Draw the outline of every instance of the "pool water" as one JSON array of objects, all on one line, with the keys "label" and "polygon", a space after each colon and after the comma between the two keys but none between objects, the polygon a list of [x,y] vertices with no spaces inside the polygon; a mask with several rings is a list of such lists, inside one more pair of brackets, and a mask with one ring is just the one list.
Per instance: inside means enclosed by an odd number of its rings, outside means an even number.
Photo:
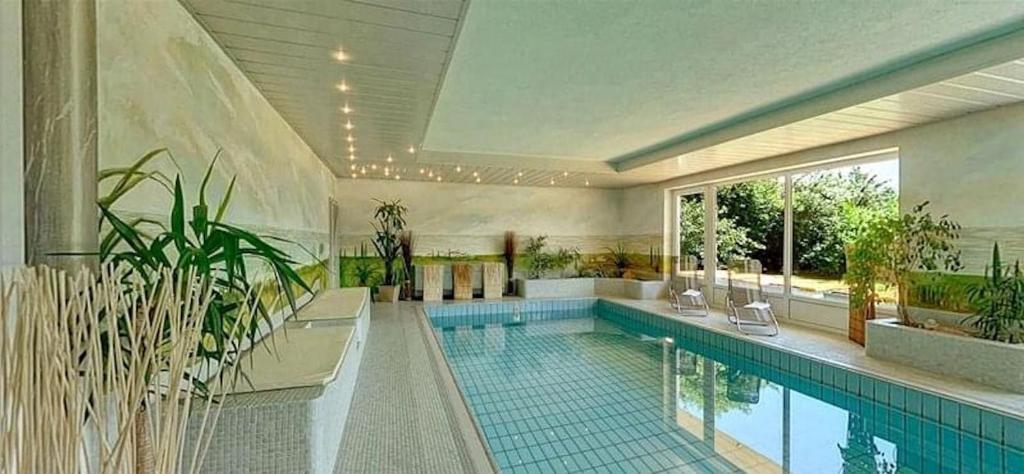
[{"label": "pool water", "polygon": [[503,472],[735,472],[851,473],[1024,472],[1024,456],[1014,447],[903,410],[724,351],[702,341],[618,317],[596,305],[584,310],[532,313],[527,317],[507,313],[484,318],[432,318],[440,345],[498,468]]}]

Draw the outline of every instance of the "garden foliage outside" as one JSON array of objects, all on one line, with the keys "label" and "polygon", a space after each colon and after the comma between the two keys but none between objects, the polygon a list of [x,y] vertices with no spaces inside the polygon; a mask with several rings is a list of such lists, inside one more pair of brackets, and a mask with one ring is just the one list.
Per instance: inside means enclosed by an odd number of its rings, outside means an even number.
[{"label": "garden foliage outside", "polygon": [[[899,215],[898,194],[893,185],[856,167],[844,172],[828,171],[810,173],[794,178],[793,195],[793,256],[794,274],[818,279],[840,281],[846,270],[845,246],[867,222]],[[717,233],[718,266],[722,267],[735,258],[752,258],[759,260],[768,274],[781,274],[783,269],[784,223],[784,185],[781,179],[760,179],[719,187],[716,194],[718,208]],[[680,253],[703,257],[704,202],[699,196],[683,196],[680,207]]]}]

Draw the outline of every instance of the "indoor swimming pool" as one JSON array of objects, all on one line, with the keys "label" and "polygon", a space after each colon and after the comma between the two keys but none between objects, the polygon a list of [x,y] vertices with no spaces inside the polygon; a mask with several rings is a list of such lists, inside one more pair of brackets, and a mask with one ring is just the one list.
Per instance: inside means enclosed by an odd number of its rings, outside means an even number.
[{"label": "indoor swimming pool", "polygon": [[603,300],[588,299],[478,305],[446,305],[425,308],[441,348],[497,467],[503,472],[792,472],[796,473],[991,472],[1024,472],[1024,421],[892,383]]}]

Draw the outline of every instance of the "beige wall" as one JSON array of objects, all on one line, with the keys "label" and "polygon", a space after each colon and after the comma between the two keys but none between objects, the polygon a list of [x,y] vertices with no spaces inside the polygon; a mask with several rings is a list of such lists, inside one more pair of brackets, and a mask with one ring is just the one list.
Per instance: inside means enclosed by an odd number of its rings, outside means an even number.
[{"label": "beige wall", "polygon": [[622,190],[531,187],[424,182],[338,179],[335,193],[341,205],[340,230],[343,246],[348,252],[371,232],[370,221],[375,203],[371,199],[401,199],[409,209],[409,228],[414,232],[417,242],[417,254],[424,255],[452,250],[473,254],[500,254],[502,250],[504,231],[512,230],[521,236],[548,235],[552,247],[578,247],[584,252],[598,252],[621,241],[629,244],[638,251],[647,252],[649,241],[660,242],[660,233],[641,235],[628,225],[623,225],[620,211]]},{"label": "beige wall", "polygon": [[[328,200],[334,184],[334,176],[176,0],[151,0],[143,1],[99,0],[98,11],[100,169],[124,166],[151,149],[165,147],[171,149],[187,183],[186,198],[193,198],[204,171],[219,147],[224,150],[210,185],[210,198],[220,199],[233,175],[238,179],[227,220],[259,231],[292,238],[314,247],[326,243],[328,226]],[[151,185],[119,203],[122,211],[166,216],[169,205],[168,194]],[[174,168],[165,163],[163,169],[173,176]]]}]

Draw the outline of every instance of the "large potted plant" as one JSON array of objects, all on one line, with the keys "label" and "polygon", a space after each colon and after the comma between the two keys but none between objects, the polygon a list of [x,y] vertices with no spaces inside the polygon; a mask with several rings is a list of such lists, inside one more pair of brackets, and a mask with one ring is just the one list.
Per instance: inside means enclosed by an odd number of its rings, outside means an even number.
[{"label": "large potted plant", "polygon": [[374,230],[373,244],[384,265],[384,279],[378,290],[378,301],[395,303],[398,299],[400,282],[395,268],[395,264],[401,254],[401,244],[400,235],[405,228],[406,224],[405,216],[407,209],[400,200],[386,201],[375,199],[378,204],[374,214],[375,221],[371,224]]},{"label": "large potted plant", "polygon": [[911,316],[908,307],[909,295],[913,274],[920,271],[934,271],[942,269],[955,272],[961,269],[960,251],[954,247],[954,241],[959,238],[960,225],[945,215],[937,218],[925,210],[929,203],[925,202],[914,207],[912,211],[901,216],[876,218],[863,227],[848,248],[848,271],[844,277],[851,286],[851,306],[861,308],[869,315],[873,315],[878,296],[877,285],[896,287],[897,291],[897,311],[901,323],[908,326],[918,326]]}]

